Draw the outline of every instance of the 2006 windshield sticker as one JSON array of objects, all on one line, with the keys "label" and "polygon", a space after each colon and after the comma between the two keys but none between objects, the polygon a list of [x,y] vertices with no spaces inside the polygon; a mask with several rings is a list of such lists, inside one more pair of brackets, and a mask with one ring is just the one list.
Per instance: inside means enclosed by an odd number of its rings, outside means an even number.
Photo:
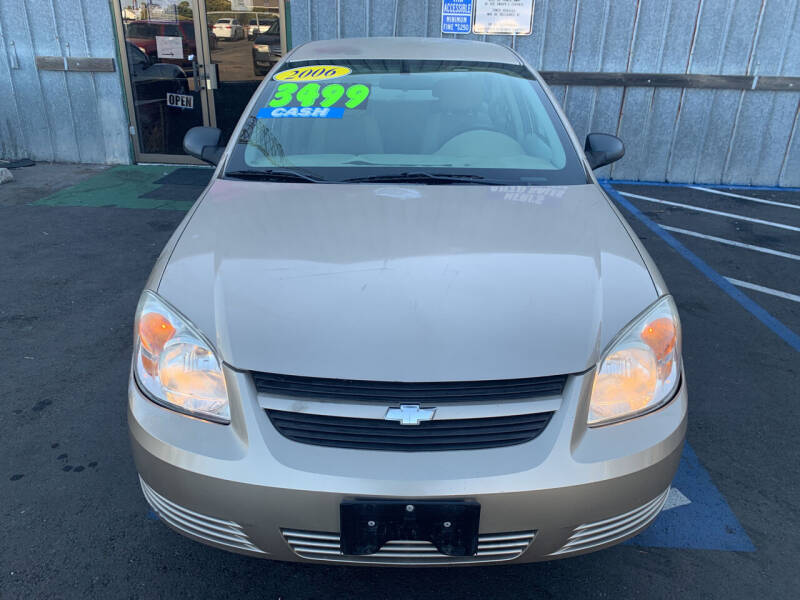
[{"label": "2006 windshield sticker", "polygon": [[299,82],[316,81],[341,77],[351,73],[351,69],[347,67],[332,65],[312,65],[279,72],[272,78],[277,81]]},{"label": "2006 windshield sticker", "polygon": [[322,86],[317,83],[307,83],[301,87],[295,83],[281,83],[276,89],[266,108],[261,108],[257,114],[257,118],[342,118],[346,109],[363,109],[370,94],[370,88],[366,85],[358,83],[347,86],[335,83]]}]

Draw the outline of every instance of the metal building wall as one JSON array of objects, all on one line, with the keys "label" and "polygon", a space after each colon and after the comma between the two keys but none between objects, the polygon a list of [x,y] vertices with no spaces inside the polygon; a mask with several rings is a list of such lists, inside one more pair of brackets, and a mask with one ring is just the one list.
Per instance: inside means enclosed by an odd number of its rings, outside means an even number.
[{"label": "metal building wall", "polygon": [[[800,2],[796,0],[536,0],[533,35],[515,39],[515,47],[534,67],[546,71],[581,71],[800,76]],[[619,179],[800,186],[800,91],[768,91],[713,89],[572,86],[553,86],[580,139],[589,131],[617,133],[627,144],[627,157],[599,174]],[[295,46],[310,40],[362,36],[440,36],[441,0],[291,0],[292,39]],[[460,36],[511,45],[510,36]]]},{"label": "metal building wall", "polygon": [[113,58],[117,57],[109,0],[0,0],[0,156],[8,158],[28,157],[39,161],[98,163],[130,163],[128,122],[119,72],[101,72],[48,71],[37,69],[36,56]]}]

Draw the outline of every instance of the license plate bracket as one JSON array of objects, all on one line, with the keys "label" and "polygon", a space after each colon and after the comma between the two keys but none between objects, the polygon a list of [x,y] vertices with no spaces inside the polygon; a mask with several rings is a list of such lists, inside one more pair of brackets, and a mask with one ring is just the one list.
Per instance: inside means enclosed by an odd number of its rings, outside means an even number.
[{"label": "license plate bracket", "polygon": [[429,541],[443,554],[451,556],[474,556],[477,552],[480,511],[480,504],[474,501],[428,501],[360,500],[344,500],[340,506],[340,545],[343,555],[360,555],[375,554],[387,541],[398,540]]}]

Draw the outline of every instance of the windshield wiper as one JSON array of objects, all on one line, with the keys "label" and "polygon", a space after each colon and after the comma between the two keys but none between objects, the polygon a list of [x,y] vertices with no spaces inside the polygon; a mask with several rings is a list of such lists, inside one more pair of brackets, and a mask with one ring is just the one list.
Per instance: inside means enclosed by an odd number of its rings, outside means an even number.
[{"label": "windshield wiper", "polygon": [[471,174],[456,175],[440,174],[419,171],[394,174],[379,174],[339,180],[324,180],[298,170],[279,168],[281,169],[260,169],[233,171],[225,172],[225,177],[248,180],[290,182],[331,183],[396,183],[419,184],[492,184],[496,182],[487,179],[483,176]]},{"label": "windshield wiper", "polygon": [[416,183],[429,184],[455,184],[459,183],[466,184],[482,184],[493,183],[482,176],[471,174],[454,175],[430,173],[422,171],[416,172],[406,172],[398,174],[379,174],[348,179],[343,180],[342,183],[360,183],[371,182],[380,183],[399,182],[412,184]]},{"label": "windshield wiper", "polygon": [[296,170],[280,169],[261,169],[259,170],[249,170],[231,171],[225,172],[224,176],[237,179],[263,181],[294,182],[299,182],[322,183],[326,181]]},{"label": "windshield wiper", "polygon": [[[356,159],[342,163],[347,165],[368,166],[393,167],[418,168],[420,165],[412,164],[406,164],[394,163],[390,164]],[[449,163],[440,163],[438,164],[425,165],[426,167],[441,168],[452,167],[453,165]]]}]

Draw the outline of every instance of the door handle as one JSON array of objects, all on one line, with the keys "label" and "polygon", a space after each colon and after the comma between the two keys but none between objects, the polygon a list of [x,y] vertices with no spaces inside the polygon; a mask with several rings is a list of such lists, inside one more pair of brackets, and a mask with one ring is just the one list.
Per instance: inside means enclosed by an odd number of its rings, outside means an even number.
[{"label": "door handle", "polygon": [[204,80],[205,88],[209,90],[214,90],[218,89],[218,78],[217,63],[209,63],[204,65]]},{"label": "door handle", "polygon": [[192,54],[187,57],[191,61],[192,67],[193,84],[194,83],[193,89],[195,92],[200,90],[200,83],[198,75],[199,63],[198,63],[194,54]]}]

